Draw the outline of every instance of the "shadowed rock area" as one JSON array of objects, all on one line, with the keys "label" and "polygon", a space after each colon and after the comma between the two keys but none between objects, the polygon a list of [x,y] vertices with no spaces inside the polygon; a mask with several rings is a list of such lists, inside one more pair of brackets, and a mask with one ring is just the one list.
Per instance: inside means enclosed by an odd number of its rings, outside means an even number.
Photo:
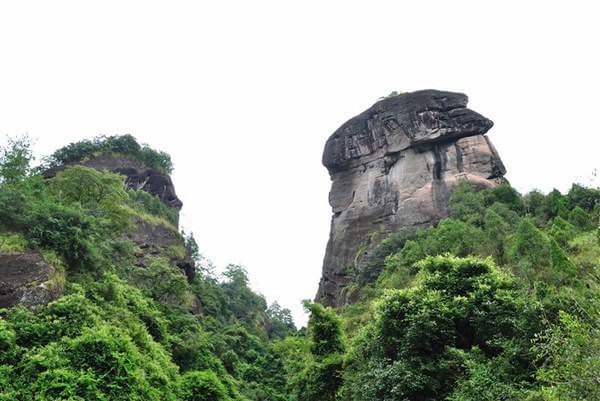
[{"label": "shadowed rock area", "polygon": [[450,194],[461,178],[482,189],[492,187],[504,181],[505,168],[494,147],[485,134],[493,125],[492,121],[466,107],[468,100],[465,94],[430,90],[424,90],[383,99],[364,112],[342,125],[326,142],[322,162],[328,170],[333,183],[328,198],[333,211],[330,234],[323,266],[323,272],[316,299],[325,305],[339,307],[351,301],[351,295],[345,290],[377,244],[390,234],[406,227],[422,227],[434,224],[448,215]]}]

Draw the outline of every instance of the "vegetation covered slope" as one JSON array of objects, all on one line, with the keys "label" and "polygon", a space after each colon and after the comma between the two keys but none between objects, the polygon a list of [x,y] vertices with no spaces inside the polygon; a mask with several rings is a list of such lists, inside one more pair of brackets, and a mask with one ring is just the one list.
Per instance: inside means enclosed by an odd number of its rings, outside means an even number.
[{"label": "vegetation covered slope", "polygon": [[[396,233],[382,242],[367,264],[373,271],[381,271],[375,285],[362,287],[360,301],[336,311],[314,304],[307,305],[312,313],[309,325],[303,354],[289,352],[284,359],[292,399],[312,401],[345,400],[361,401],[382,400],[600,400],[600,301],[599,297],[600,237],[598,226],[600,191],[574,185],[566,196],[555,190],[547,195],[534,191],[523,197],[507,184],[477,193],[465,182],[452,194],[451,217],[430,228]],[[354,282],[364,285],[372,271],[357,273]],[[290,348],[300,340],[295,338],[284,340]]]},{"label": "vegetation covered slope", "polygon": [[[2,311],[0,322],[0,400],[225,400],[286,399],[280,359],[268,341],[296,332],[289,312],[275,304],[268,308],[263,297],[250,290],[244,268],[230,265],[221,282],[212,274],[206,263],[199,263],[194,281],[189,284],[181,271],[168,263],[168,255],[156,255],[143,266],[138,263],[139,250],[126,234],[141,222],[173,227],[172,213],[158,199],[124,188],[122,176],[78,166],[68,168],[48,181],[30,168],[31,153],[26,139],[11,140],[0,156],[0,252],[40,252],[63,272],[64,289],[61,297],[54,302],[31,309],[17,306]],[[202,262],[192,236],[187,238],[188,252]]]},{"label": "vegetation covered slope", "polygon": [[46,181],[28,166],[31,158],[26,140],[14,140],[0,153],[0,252],[39,252],[62,273],[63,293],[56,301],[34,308],[14,307],[0,311],[0,400],[280,400],[299,401],[358,400],[600,400],[600,308],[598,287],[600,259],[600,191],[575,184],[565,196],[556,190],[546,195],[536,191],[523,196],[507,185],[477,193],[464,183],[453,192],[451,217],[428,229],[399,232],[384,240],[354,281],[360,286],[372,281],[372,272],[380,272],[374,285],[362,287],[360,300],[337,311],[306,301],[305,306],[311,314],[307,330],[296,331],[288,311],[252,292],[244,268],[230,265],[221,279],[215,276],[209,262],[203,260],[191,235],[187,240],[187,251],[197,260],[197,273],[192,284],[160,254],[141,267],[136,262],[139,251],[126,234],[141,221],[173,227],[173,219],[158,199],[125,190],[118,175],[75,166]]}]

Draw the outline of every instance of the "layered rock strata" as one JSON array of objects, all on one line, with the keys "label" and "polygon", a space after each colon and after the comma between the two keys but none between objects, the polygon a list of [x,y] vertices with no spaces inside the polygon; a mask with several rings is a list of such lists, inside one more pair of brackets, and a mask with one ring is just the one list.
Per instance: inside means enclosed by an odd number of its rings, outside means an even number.
[{"label": "layered rock strata", "polygon": [[383,99],[364,112],[342,125],[326,142],[322,163],[328,169],[332,182],[329,201],[333,211],[330,235],[323,266],[323,273],[316,299],[326,305],[340,307],[349,301],[346,289],[361,268],[361,261],[366,259],[377,244],[388,235],[405,227],[431,225],[448,215],[450,193],[460,179],[465,180],[481,188],[493,187],[504,180],[505,169],[493,145],[485,134],[493,126],[493,122],[466,107],[468,99],[464,94],[431,90],[424,90]]}]

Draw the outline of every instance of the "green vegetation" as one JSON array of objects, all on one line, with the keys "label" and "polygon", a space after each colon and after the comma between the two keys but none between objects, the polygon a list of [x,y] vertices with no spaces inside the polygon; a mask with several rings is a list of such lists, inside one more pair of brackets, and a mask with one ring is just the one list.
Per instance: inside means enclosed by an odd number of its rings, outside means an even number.
[{"label": "green vegetation", "polygon": [[383,96],[378,99],[378,101],[381,100],[390,98],[397,97],[407,92],[405,92],[391,91],[387,96]]},{"label": "green vegetation", "polygon": [[[0,400],[28,401],[33,400],[286,400],[286,393],[282,358],[268,338],[283,338],[296,332],[289,311],[276,305],[268,307],[264,299],[249,288],[245,270],[237,265],[229,267],[223,280],[218,280],[204,264],[192,235],[181,246],[169,245],[161,255],[146,255],[142,265],[138,259],[144,252],[127,238],[140,221],[151,222],[175,230],[176,213],[157,198],[139,191],[125,190],[121,176],[80,166],[71,166],[47,181],[30,165],[29,141],[25,138],[11,142],[2,152],[0,174],[0,252],[40,251],[46,260],[65,272],[63,295],[58,300],[31,310],[16,306],[2,311],[0,321]],[[198,272],[192,283],[167,258],[196,258]]]},{"label": "green vegetation", "polygon": [[[600,190],[574,185],[566,195],[554,190],[546,195],[535,190],[523,196],[507,185],[479,192],[463,182],[452,192],[450,217],[427,229],[407,230],[390,235],[365,261],[350,290],[361,293],[358,301],[337,311],[309,301],[304,304],[311,315],[307,327],[296,331],[289,311],[250,290],[246,269],[230,264],[219,278],[191,234],[178,245],[167,245],[160,254],[147,254],[129,238],[139,223],[159,224],[180,238],[176,228],[176,212],[145,192],[125,190],[121,176],[76,165],[45,181],[30,165],[29,140],[12,140],[0,153],[0,252],[41,251],[48,262],[61,268],[63,293],[56,301],[31,309],[15,307],[0,311],[0,400],[167,400],[271,401],[516,400],[590,400],[600,398],[600,302],[599,282],[600,254]],[[70,145],[55,154],[54,163],[79,160],[98,152],[132,155],[144,148],[120,136]],[[186,257],[196,260],[196,276],[190,283],[170,259]]]}]

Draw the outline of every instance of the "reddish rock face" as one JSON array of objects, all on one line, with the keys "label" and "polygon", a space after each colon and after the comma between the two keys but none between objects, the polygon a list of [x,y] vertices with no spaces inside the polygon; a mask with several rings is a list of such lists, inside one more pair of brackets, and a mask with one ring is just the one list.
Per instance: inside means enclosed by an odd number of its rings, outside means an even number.
[{"label": "reddish rock face", "polygon": [[468,96],[458,93],[424,90],[381,100],[364,112],[342,125],[327,141],[323,156],[323,163],[330,173],[332,184],[329,199],[333,212],[330,235],[323,266],[323,273],[316,299],[326,305],[339,307],[348,302],[343,290],[352,280],[351,272],[361,271],[360,261],[365,259],[379,242],[390,234],[406,227],[431,225],[448,215],[450,194],[461,178],[483,189],[492,187],[504,181],[505,169],[495,149],[485,134],[493,125],[492,121],[467,108]]}]

